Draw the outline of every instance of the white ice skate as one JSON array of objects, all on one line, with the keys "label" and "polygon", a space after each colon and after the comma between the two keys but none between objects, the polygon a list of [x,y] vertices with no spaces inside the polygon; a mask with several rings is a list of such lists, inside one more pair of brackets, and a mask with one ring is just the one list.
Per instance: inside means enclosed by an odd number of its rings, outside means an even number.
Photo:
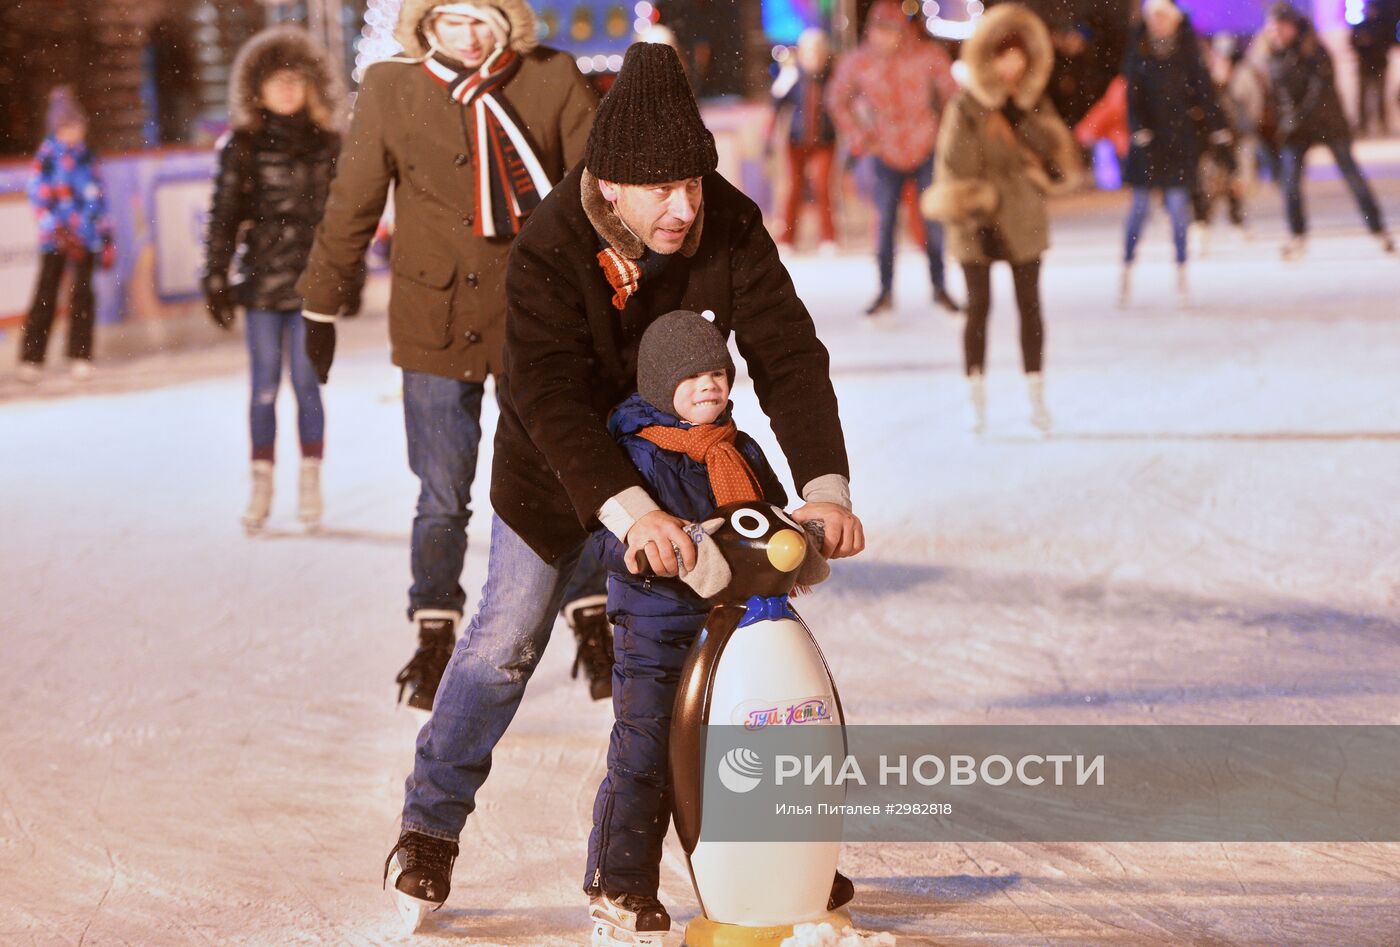
[{"label": "white ice skate", "polygon": [[1044,379],[1040,372],[1026,373],[1026,379],[1031,409],[1031,422],[1036,429],[1045,434],[1050,432],[1052,425],[1052,420],[1045,399]]},{"label": "white ice skate", "polygon": [[633,894],[622,894],[615,896],[600,894],[592,899],[590,905],[591,938],[589,947],[662,947],[664,939],[670,928],[670,917],[657,899]]},{"label": "white ice skate", "polygon": [[265,460],[253,460],[251,470],[252,490],[249,504],[241,519],[246,531],[252,533],[259,531],[264,525],[270,513],[273,491],[273,462]]},{"label": "white ice skate", "polygon": [[984,373],[977,372],[967,376],[970,403],[972,410],[972,417],[970,421],[970,429],[972,433],[980,435],[986,432],[987,426],[987,399]]},{"label": "white ice skate", "polygon": [[299,484],[298,520],[309,530],[314,531],[320,527],[323,511],[323,506],[320,482],[321,459],[316,457],[305,457],[301,460]]}]

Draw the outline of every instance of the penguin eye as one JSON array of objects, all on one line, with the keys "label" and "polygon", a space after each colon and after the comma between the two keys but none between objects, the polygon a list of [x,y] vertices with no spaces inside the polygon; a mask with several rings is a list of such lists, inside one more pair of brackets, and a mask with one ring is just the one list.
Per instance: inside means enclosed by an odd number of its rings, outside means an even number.
[{"label": "penguin eye", "polygon": [[778,518],[784,523],[800,533],[803,533],[803,528],[784,511],[775,509],[775,512]]},{"label": "penguin eye", "polygon": [[756,510],[747,508],[735,512],[731,517],[730,522],[731,526],[744,537],[754,539],[759,538],[766,534],[770,527],[769,521],[763,514]]}]

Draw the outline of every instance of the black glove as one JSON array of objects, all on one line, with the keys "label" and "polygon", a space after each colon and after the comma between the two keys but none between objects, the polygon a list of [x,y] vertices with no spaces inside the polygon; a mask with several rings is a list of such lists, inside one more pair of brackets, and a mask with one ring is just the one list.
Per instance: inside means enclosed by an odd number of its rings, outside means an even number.
[{"label": "black glove", "polygon": [[303,317],[303,323],[305,331],[305,350],[321,384],[327,384],[336,344],[336,331],[334,323],[317,321]]},{"label": "black glove", "polygon": [[358,264],[352,276],[351,284],[346,289],[346,299],[339,310],[338,315],[343,318],[352,318],[359,314],[361,307],[363,290],[367,275],[367,267],[362,259]]},{"label": "black glove", "polygon": [[227,276],[221,274],[211,273],[205,275],[202,282],[207,311],[212,321],[219,327],[225,330],[230,329],[234,323],[236,311],[232,292],[228,284]]}]

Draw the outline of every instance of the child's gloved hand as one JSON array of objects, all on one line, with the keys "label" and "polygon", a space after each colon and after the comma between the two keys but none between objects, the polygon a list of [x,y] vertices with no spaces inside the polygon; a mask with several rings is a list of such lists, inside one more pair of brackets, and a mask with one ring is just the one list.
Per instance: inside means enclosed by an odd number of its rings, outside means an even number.
[{"label": "child's gloved hand", "polygon": [[[696,546],[696,563],[694,568],[687,570],[677,555],[680,566],[680,579],[703,598],[709,598],[728,586],[732,578],[732,572],[725,558],[704,527],[699,524],[689,523],[684,529]],[[716,529],[723,520],[713,520]]]}]

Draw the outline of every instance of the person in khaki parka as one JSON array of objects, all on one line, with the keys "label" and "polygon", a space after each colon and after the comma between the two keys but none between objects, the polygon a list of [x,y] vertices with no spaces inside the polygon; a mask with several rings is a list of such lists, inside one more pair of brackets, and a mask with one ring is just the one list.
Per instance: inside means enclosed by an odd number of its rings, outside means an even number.
[{"label": "person in khaki parka", "polygon": [[1048,247],[1047,194],[1075,187],[1082,171],[1075,140],[1044,93],[1053,65],[1053,48],[1047,28],[1035,13],[1018,3],[1004,3],[988,11],[960,52],[965,71],[964,86],[944,113],[939,136],[935,182],[922,198],[924,214],[947,224],[948,249],[963,267],[968,293],[967,318],[964,329],[965,368],[979,434],[985,427],[986,411],[984,380],[987,323],[990,307],[990,265],[997,260],[1006,260],[1012,269],[1020,318],[1022,355],[1032,407],[1032,422],[1044,432],[1051,424],[1044,400],[1041,371],[1043,339],[1039,291],[1040,258]]},{"label": "person in khaki parka", "polygon": [[[538,46],[535,13],[524,0],[479,0],[469,3],[404,0],[395,32],[406,56],[373,64],[365,71],[347,140],[299,290],[304,298],[308,353],[322,383],[327,382],[334,352],[336,316],[358,312],[366,252],[393,186],[395,213],[389,322],[392,362],[401,368],[409,463],[422,484],[412,534],[409,618],[418,624],[419,648],[397,679],[413,707],[430,711],[443,669],[450,657],[466,597],[460,582],[481,429],[480,416],[485,380],[499,370],[505,318],[505,263],[514,237],[530,212],[584,152],[597,98],[567,53]],[[599,698],[610,680],[611,643],[604,614],[601,570],[580,567],[565,610],[580,637],[580,655]]]}]

